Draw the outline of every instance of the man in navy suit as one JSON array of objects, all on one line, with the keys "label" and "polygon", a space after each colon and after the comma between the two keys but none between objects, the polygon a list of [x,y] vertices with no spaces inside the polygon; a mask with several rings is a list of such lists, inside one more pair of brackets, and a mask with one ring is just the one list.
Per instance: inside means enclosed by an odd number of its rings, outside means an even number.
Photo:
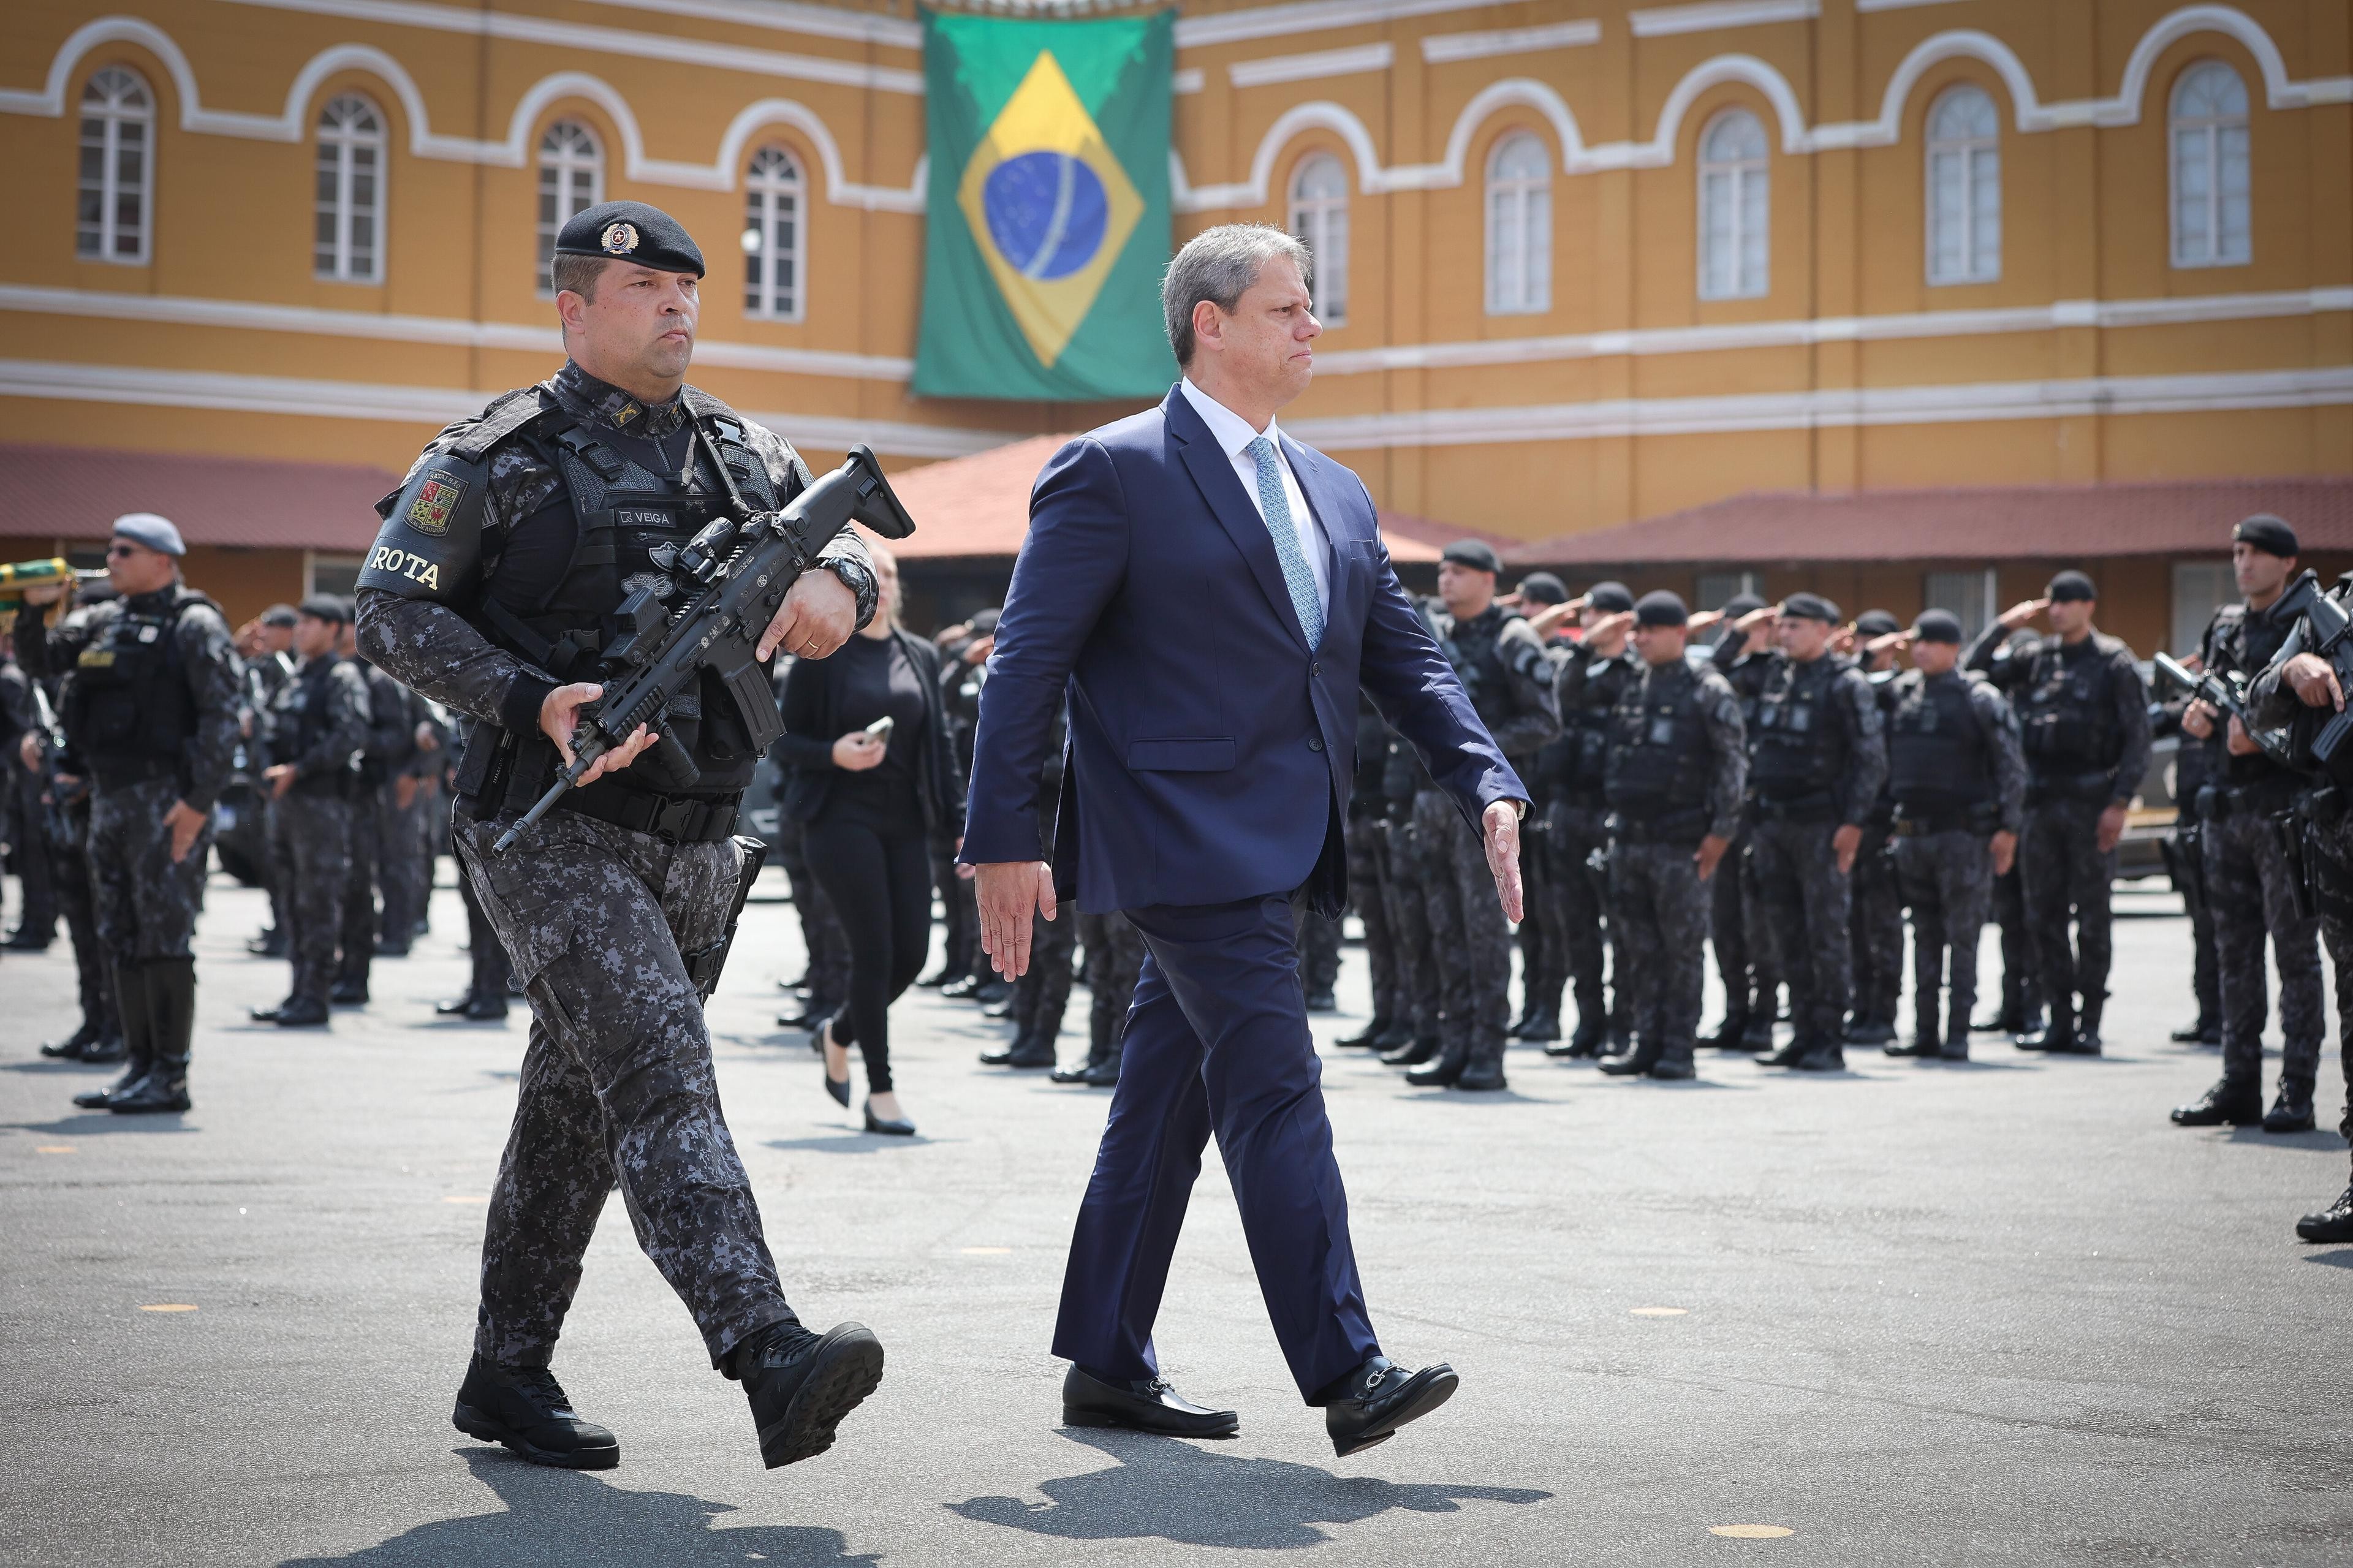
[{"label": "man in navy suit", "polygon": [[[1017,978],[1028,965],[1033,910],[1052,920],[1060,900],[1126,914],[1147,945],[1125,1035],[1124,1065],[1069,1260],[1053,1353],[1073,1363],[1063,1390],[1066,1421],[1200,1436],[1232,1436],[1239,1417],[1183,1401],[1158,1374],[1151,1331],[1204,1144],[1216,1134],[1266,1302],[1293,1378],[1344,1455],[1380,1441],[1450,1396],[1458,1379],[1443,1363],[1410,1373],[1382,1357],[1363,1300],[1298,972],[1292,900],[1336,918],[1347,890],[1343,835],[1360,683],[1482,834],[1504,909],[1519,918],[1518,822],[1527,797],[1392,572],[1367,490],[1351,471],[1282,435],[1273,416],[1310,384],[1315,336],[1305,247],[1281,229],[1238,224],[1198,236],[1171,263],[1162,292],[1171,341],[1185,376],[1158,406],[1071,441],[1042,470],[982,697],[963,858],[976,867],[983,942],[1001,973]],[[1051,868],[1039,858],[1039,788],[1054,714],[1068,690],[1068,742]]]}]

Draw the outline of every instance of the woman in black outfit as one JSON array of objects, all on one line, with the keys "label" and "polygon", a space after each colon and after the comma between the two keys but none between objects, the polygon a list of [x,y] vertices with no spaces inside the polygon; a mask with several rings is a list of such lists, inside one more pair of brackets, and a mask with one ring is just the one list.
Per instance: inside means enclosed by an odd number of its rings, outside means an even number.
[{"label": "woman in black outfit", "polygon": [[[786,816],[807,826],[805,852],[812,872],[833,903],[852,956],[848,1004],[820,1028],[827,1090],[843,1107],[849,1103],[847,1048],[855,1045],[864,1058],[870,1085],[864,1124],[871,1132],[913,1135],[895,1097],[888,1049],[888,1006],[917,978],[928,955],[932,925],[931,844],[935,837],[961,845],[965,790],[947,731],[937,651],[898,626],[899,583],[894,557],[870,542],[881,602],[871,625],[828,659],[795,663],[784,685],[782,760],[791,768],[782,804]],[[892,723],[880,738],[870,728],[887,717]]]}]

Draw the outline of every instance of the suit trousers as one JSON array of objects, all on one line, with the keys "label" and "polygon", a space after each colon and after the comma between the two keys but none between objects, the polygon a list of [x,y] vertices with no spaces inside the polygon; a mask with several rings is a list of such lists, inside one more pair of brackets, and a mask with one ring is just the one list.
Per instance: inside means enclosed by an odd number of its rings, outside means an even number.
[{"label": "suit trousers", "polygon": [[1315,1053],[1303,1005],[1290,900],[1273,893],[1212,906],[1155,906],[1125,911],[1147,949],[1124,1035],[1123,1068],[1073,1238],[1052,1352],[1109,1380],[1134,1380],[1158,1375],[1152,1331],[1203,1151],[1214,1133],[1240,1210],[1242,1226],[1273,1329],[1303,1398],[1380,1353],[1364,1304]]}]

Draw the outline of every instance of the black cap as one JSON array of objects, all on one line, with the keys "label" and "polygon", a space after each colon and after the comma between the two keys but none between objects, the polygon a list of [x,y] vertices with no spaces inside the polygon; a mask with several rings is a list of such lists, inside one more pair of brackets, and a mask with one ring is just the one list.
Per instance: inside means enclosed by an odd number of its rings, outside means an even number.
[{"label": "black cap", "polygon": [[300,604],[299,614],[339,625],[345,623],[350,619],[350,612],[344,601],[336,595],[326,594],[316,594],[305,597]]},{"label": "black cap", "polygon": [[297,613],[293,606],[283,603],[271,605],[258,617],[262,625],[276,627],[291,627],[295,623]]},{"label": "black cap", "polygon": [[1624,612],[1637,608],[1636,599],[1623,584],[1613,580],[1606,580],[1591,585],[1587,592],[1586,597],[1589,607],[1607,613]]},{"label": "black cap", "polygon": [[1872,609],[1864,612],[1856,618],[1855,630],[1860,637],[1868,639],[1900,631],[1902,625],[1892,613],[1882,609]]},{"label": "black cap", "polygon": [[1557,576],[1549,573],[1539,572],[1530,574],[1521,580],[1519,593],[1522,599],[1549,605],[1565,604],[1569,597],[1565,584]]},{"label": "black cap", "polygon": [[2097,589],[2089,576],[2080,571],[2067,570],[2058,574],[2051,579],[2046,590],[2046,596],[2054,601],[2095,601],[2098,596]]},{"label": "black cap", "polygon": [[2246,518],[2236,526],[2232,535],[2234,542],[2244,542],[2274,556],[2284,558],[2297,556],[2299,552],[2299,541],[2292,527],[2283,520],[2272,514],[2258,513]]},{"label": "black cap", "polygon": [[1928,609],[1921,613],[1914,626],[1915,641],[1959,645],[1963,639],[1961,622],[1952,612],[1939,609]]},{"label": "black cap", "polygon": [[681,225],[659,209],[641,202],[619,201],[602,203],[581,211],[562,226],[554,249],[556,255],[610,258],[668,272],[691,273],[700,279],[707,271],[703,255]]},{"label": "black cap", "polygon": [[1645,595],[1632,605],[1638,626],[1684,626],[1688,620],[1687,609],[1681,597],[1670,591],[1657,590]]},{"label": "black cap", "polygon": [[993,635],[998,626],[1001,611],[996,607],[987,607],[977,611],[968,618],[966,624],[972,635],[976,637]]},{"label": "black cap", "polygon": [[1481,540],[1461,540],[1446,547],[1441,553],[1441,561],[1453,563],[1493,574],[1500,572],[1502,562],[1493,547]]},{"label": "black cap", "polygon": [[1736,595],[1721,606],[1719,613],[1726,622],[1736,620],[1747,614],[1765,607],[1766,602],[1757,595],[1744,593]]},{"label": "black cap", "polygon": [[1835,603],[1817,595],[1806,592],[1799,592],[1787,596],[1781,604],[1780,614],[1783,618],[1810,619],[1834,626],[1841,621],[1841,613]]}]

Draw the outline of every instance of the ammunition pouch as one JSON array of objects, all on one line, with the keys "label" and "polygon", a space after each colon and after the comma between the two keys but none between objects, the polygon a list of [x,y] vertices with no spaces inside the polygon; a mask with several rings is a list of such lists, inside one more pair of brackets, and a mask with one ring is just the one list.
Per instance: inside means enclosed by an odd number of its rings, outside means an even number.
[{"label": "ammunition pouch", "polygon": [[710,944],[681,955],[687,975],[706,1005],[714,994],[746,902],[764,864],[768,850],[765,840],[746,836],[734,840],[742,855],[743,863],[729,913],[720,936]]}]

